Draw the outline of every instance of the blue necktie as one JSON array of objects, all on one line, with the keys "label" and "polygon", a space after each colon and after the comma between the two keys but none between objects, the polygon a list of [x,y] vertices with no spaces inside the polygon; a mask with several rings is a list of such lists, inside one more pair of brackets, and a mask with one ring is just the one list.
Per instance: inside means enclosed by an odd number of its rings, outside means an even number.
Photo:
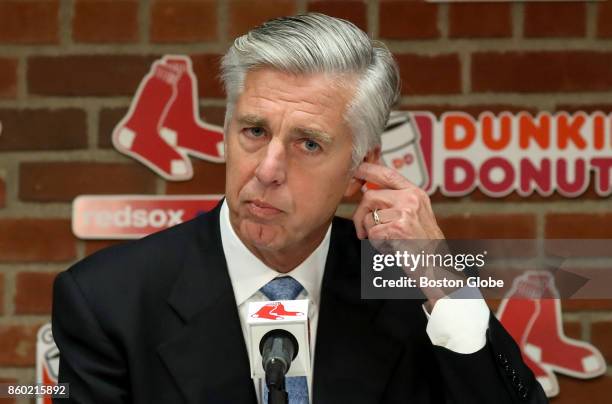
[{"label": "blue necktie", "polygon": [[[259,290],[270,300],[294,300],[300,293],[304,287],[294,278],[287,276],[275,278]],[[308,393],[307,378],[304,376],[298,376],[294,377],[287,377],[285,381],[285,385],[288,396],[289,404],[309,404]],[[268,389],[264,382],[263,404],[268,404]]]}]

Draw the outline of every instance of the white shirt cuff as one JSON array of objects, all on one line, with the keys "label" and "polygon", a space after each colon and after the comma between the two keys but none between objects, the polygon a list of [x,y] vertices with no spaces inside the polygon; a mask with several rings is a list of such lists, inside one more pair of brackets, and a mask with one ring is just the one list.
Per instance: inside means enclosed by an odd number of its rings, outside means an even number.
[{"label": "white shirt cuff", "polygon": [[479,290],[473,287],[464,287],[437,301],[429,315],[423,304],[423,309],[428,319],[426,331],[432,343],[458,353],[465,354],[471,354],[483,348],[486,343],[486,332],[488,328],[490,311]]}]

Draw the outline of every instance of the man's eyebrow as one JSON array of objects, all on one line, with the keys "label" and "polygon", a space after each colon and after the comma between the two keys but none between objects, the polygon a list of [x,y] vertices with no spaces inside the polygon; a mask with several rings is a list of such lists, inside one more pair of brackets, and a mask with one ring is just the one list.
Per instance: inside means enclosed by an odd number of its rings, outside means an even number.
[{"label": "man's eyebrow", "polygon": [[[293,133],[298,136],[304,136],[310,138],[323,144],[329,144],[333,143],[333,137],[325,132],[316,129],[303,127],[298,127],[293,129]],[[264,118],[260,116],[252,114],[245,114],[237,117],[237,121],[239,125],[258,127],[268,128],[268,121]]]},{"label": "man's eyebrow", "polygon": [[260,127],[268,127],[268,123],[266,119],[260,116],[252,114],[248,114],[246,115],[242,115],[237,118],[237,122],[241,125],[253,126]]},{"label": "man's eyebrow", "polygon": [[299,127],[294,129],[294,132],[301,136],[305,136],[311,139],[319,142],[325,144],[331,144],[333,141],[333,137],[326,133],[322,131],[310,128]]}]

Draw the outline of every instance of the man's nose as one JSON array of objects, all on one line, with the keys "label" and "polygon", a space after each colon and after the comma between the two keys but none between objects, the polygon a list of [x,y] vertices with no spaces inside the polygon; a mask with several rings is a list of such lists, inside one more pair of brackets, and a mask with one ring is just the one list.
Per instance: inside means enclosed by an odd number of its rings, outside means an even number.
[{"label": "man's nose", "polygon": [[282,184],[286,178],[286,151],[283,144],[276,139],[272,139],[266,147],[262,158],[255,172],[257,179],[265,186]]}]

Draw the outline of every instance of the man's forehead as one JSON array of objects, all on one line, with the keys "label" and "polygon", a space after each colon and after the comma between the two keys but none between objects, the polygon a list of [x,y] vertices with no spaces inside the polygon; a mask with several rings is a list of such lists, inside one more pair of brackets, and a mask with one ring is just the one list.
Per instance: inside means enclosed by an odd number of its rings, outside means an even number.
[{"label": "man's forehead", "polygon": [[350,96],[348,92],[352,91],[345,86],[335,83],[333,77],[321,73],[313,74],[292,74],[269,68],[263,68],[251,71],[247,73],[244,90],[239,97],[234,114],[234,121],[241,125],[264,127],[269,128],[279,123],[278,119],[284,119],[289,118],[292,132],[296,132],[319,138],[323,141],[330,140],[334,132],[346,129],[344,117]]}]

